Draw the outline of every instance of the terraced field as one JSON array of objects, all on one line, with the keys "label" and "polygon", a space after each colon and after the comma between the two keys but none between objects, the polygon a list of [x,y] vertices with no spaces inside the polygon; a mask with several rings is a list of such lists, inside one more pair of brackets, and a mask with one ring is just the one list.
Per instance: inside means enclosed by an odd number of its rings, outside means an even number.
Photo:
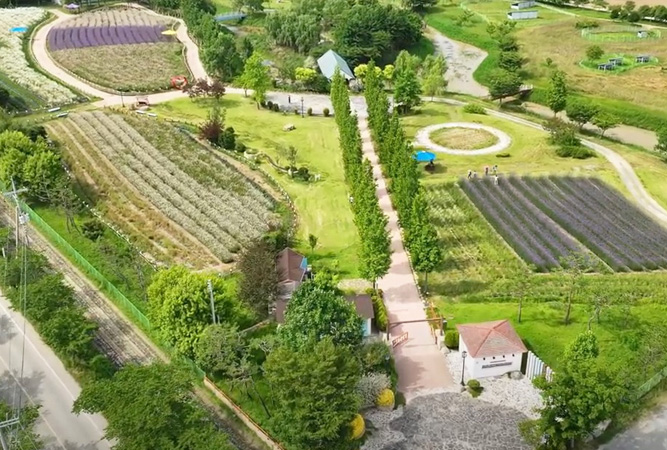
[{"label": "terraced field", "polygon": [[64,144],[66,157],[84,191],[109,220],[117,224],[136,241],[138,246],[149,253],[158,261],[179,262],[201,267],[233,262],[240,251],[253,240],[279,225],[280,218],[275,212],[275,201],[259,187],[209,151],[170,125],[153,119],[110,114],[97,111],[71,115],[67,120],[49,122],[48,127],[53,137]]}]

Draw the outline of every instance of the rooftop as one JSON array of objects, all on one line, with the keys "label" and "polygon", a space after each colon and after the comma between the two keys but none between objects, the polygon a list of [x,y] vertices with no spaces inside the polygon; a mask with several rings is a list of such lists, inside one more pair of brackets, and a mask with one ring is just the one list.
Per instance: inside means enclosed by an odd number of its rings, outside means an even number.
[{"label": "rooftop", "polygon": [[505,319],[496,321],[457,325],[460,337],[463,341],[471,357],[490,357],[510,353],[525,353],[527,349],[509,321]]}]

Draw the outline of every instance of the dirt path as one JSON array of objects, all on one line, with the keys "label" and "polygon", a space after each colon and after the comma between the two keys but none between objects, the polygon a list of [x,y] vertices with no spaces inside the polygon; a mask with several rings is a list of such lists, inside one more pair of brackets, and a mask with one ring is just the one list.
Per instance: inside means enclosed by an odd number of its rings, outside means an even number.
[{"label": "dirt path", "polygon": [[477,97],[484,97],[488,96],[488,89],[484,86],[475,81],[473,75],[475,71],[488,55],[487,53],[480,49],[470,45],[460,42],[451,39],[431,27],[427,27],[427,35],[433,42],[437,50],[445,57],[448,67],[445,76],[448,82],[447,91],[469,95]]},{"label": "dirt path", "polygon": [[[393,207],[377,156],[374,150],[368,126],[366,114],[359,114],[359,126],[364,157],[372,163],[374,176],[377,183],[376,191],[381,209],[388,218],[388,229],[390,234],[392,254],[389,271],[378,283],[379,288],[383,290],[390,323],[395,322],[426,319],[423,302],[420,297],[407,253],[403,245],[397,214]],[[444,357],[435,344],[428,322],[399,324],[390,331],[393,338],[408,332],[408,341],[395,348],[394,353],[399,380],[398,390],[402,392],[408,401],[420,395],[444,391],[455,386],[449,371]]]}]

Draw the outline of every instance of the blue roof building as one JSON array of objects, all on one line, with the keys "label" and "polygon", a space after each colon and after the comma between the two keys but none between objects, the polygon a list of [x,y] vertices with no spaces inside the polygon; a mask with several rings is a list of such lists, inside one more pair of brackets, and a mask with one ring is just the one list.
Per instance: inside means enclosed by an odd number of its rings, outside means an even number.
[{"label": "blue roof building", "polygon": [[334,77],[336,71],[340,71],[347,81],[355,78],[353,72],[343,58],[333,50],[329,50],[316,61],[323,75],[330,80]]}]

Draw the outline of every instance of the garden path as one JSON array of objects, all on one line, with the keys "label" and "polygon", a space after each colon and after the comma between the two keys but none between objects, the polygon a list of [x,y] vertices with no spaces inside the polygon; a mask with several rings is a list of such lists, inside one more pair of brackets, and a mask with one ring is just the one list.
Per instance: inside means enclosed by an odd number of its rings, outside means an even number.
[{"label": "garden path", "polygon": [[[392,254],[389,271],[378,283],[379,288],[383,290],[390,323],[394,322],[426,319],[423,303],[418,290],[408,255],[403,245],[397,214],[393,207],[376,153],[373,146],[367,120],[367,114],[363,113],[358,116],[364,157],[371,162],[377,186],[376,191],[381,209],[388,218],[388,229],[390,234]],[[396,337],[408,332],[408,340],[394,349],[395,362],[399,378],[398,390],[404,393],[407,401],[418,396],[451,389],[455,385],[444,358],[435,343],[429,324],[425,322],[399,324],[391,330],[392,337]]]}]

